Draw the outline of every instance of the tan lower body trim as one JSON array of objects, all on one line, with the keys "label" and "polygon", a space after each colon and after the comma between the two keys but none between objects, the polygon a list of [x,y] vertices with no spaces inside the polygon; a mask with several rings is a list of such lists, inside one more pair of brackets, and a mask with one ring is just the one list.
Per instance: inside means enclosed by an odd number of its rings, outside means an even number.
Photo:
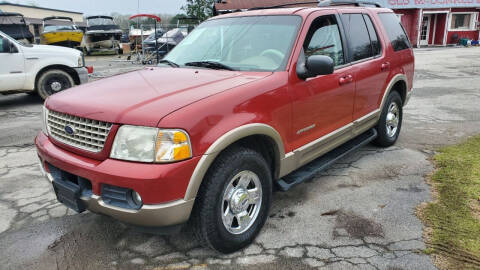
[{"label": "tan lower body trim", "polygon": [[179,200],[163,204],[155,205],[144,205],[141,209],[137,210],[125,209],[108,205],[97,195],[93,195],[90,197],[84,197],[80,198],[87,204],[87,209],[93,212],[107,215],[124,222],[134,225],[150,227],[160,227],[181,224],[187,221],[193,208],[194,200],[187,201]]},{"label": "tan lower body trim", "polygon": [[288,174],[315,159],[330,151],[351,139],[357,136],[375,126],[379,119],[380,115],[380,110],[378,109],[370,113],[341,128],[338,129],[324,136],[285,155],[285,158],[281,160],[281,165],[279,177],[282,177]]}]

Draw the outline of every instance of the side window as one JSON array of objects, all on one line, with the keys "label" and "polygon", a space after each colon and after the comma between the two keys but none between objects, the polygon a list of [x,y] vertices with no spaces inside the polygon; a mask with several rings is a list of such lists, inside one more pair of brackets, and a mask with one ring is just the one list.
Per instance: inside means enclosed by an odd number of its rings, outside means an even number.
[{"label": "side window", "polygon": [[369,34],[364,20],[362,14],[342,14],[341,17],[345,25],[347,38],[350,47],[352,62],[368,58],[372,56],[372,49]]},{"label": "side window", "polygon": [[371,42],[373,55],[375,56],[380,54],[381,50],[381,45],[379,41],[378,35],[375,29],[371,20],[370,16],[363,14],[364,18],[369,34]]},{"label": "side window", "polygon": [[305,56],[308,57],[314,55],[324,55],[332,58],[336,66],[345,64],[342,42],[338,25],[334,15],[318,17],[312,24],[305,40],[304,47]]},{"label": "side window", "polygon": [[392,45],[394,51],[398,51],[410,48],[411,46],[404,29],[400,21],[397,16],[393,13],[379,13],[378,15],[386,31]]},{"label": "side window", "polygon": [[4,42],[4,38],[0,36],[0,53],[4,53],[4,49],[3,46]]}]

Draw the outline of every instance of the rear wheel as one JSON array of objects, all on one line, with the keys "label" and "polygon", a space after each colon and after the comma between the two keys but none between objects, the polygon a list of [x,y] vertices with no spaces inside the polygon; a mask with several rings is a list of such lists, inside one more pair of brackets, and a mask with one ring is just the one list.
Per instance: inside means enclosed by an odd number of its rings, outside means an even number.
[{"label": "rear wheel", "polygon": [[40,96],[45,99],[49,96],[69,88],[73,87],[75,84],[73,79],[66,71],[56,69],[52,69],[45,72],[41,74],[37,82],[37,90]]},{"label": "rear wheel", "polygon": [[198,240],[204,245],[224,253],[234,252],[250,244],[258,234],[265,223],[269,210],[272,191],[272,179],[269,167],[263,157],[258,153],[252,150],[244,148],[232,148],[221,154],[209,170],[199,191],[192,215],[193,228]]},{"label": "rear wheel", "polygon": [[401,129],[403,117],[403,103],[401,98],[398,92],[393,91],[388,96],[384,106],[378,123],[376,127],[378,135],[374,143],[379,146],[384,147],[388,147],[394,144],[397,140]]}]

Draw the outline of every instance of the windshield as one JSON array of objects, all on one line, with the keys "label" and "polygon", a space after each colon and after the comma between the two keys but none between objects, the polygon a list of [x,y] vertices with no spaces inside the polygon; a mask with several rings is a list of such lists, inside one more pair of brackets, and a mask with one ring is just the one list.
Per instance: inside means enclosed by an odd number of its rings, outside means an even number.
[{"label": "windshield", "polygon": [[66,30],[76,30],[76,27],[72,25],[48,25],[44,27],[44,32],[52,32]]},{"label": "windshield", "polygon": [[256,16],[240,17],[210,20],[200,25],[167,55],[165,59],[182,66],[187,63],[208,61],[220,63],[236,70],[253,71],[273,71],[285,69],[286,64],[301,21],[301,17],[289,15],[287,16]]},{"label": "windshield", "polygon": [[91,18],[93,19],[88,19],[88,25],[90,26],[107,25],[113,25],[115,24],[113,20],[114,19],[106,18]]}]

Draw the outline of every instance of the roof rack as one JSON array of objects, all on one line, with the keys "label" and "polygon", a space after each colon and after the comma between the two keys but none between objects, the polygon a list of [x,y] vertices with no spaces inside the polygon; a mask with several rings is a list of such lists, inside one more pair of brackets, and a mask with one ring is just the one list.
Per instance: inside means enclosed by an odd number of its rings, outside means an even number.
[{"label": "roof rack", "polygon": [[343,5],[352,5],[360,7],[372,6],[375,7],[379,8],[383,7],[377,2],[374,2],[358,0],[326,0],[324,1],[320,1],[318,5],[320,7],[338,6]]},{"label": "roof rack", "polygon": [[318,1],[308,1],[304,2],[295,2],[284,4],[271,6],[259,7],[254,7],[247,10],[256,10],[267,9],[282,8],[292,6],[301,5],[316,4],[320,2]]}]

